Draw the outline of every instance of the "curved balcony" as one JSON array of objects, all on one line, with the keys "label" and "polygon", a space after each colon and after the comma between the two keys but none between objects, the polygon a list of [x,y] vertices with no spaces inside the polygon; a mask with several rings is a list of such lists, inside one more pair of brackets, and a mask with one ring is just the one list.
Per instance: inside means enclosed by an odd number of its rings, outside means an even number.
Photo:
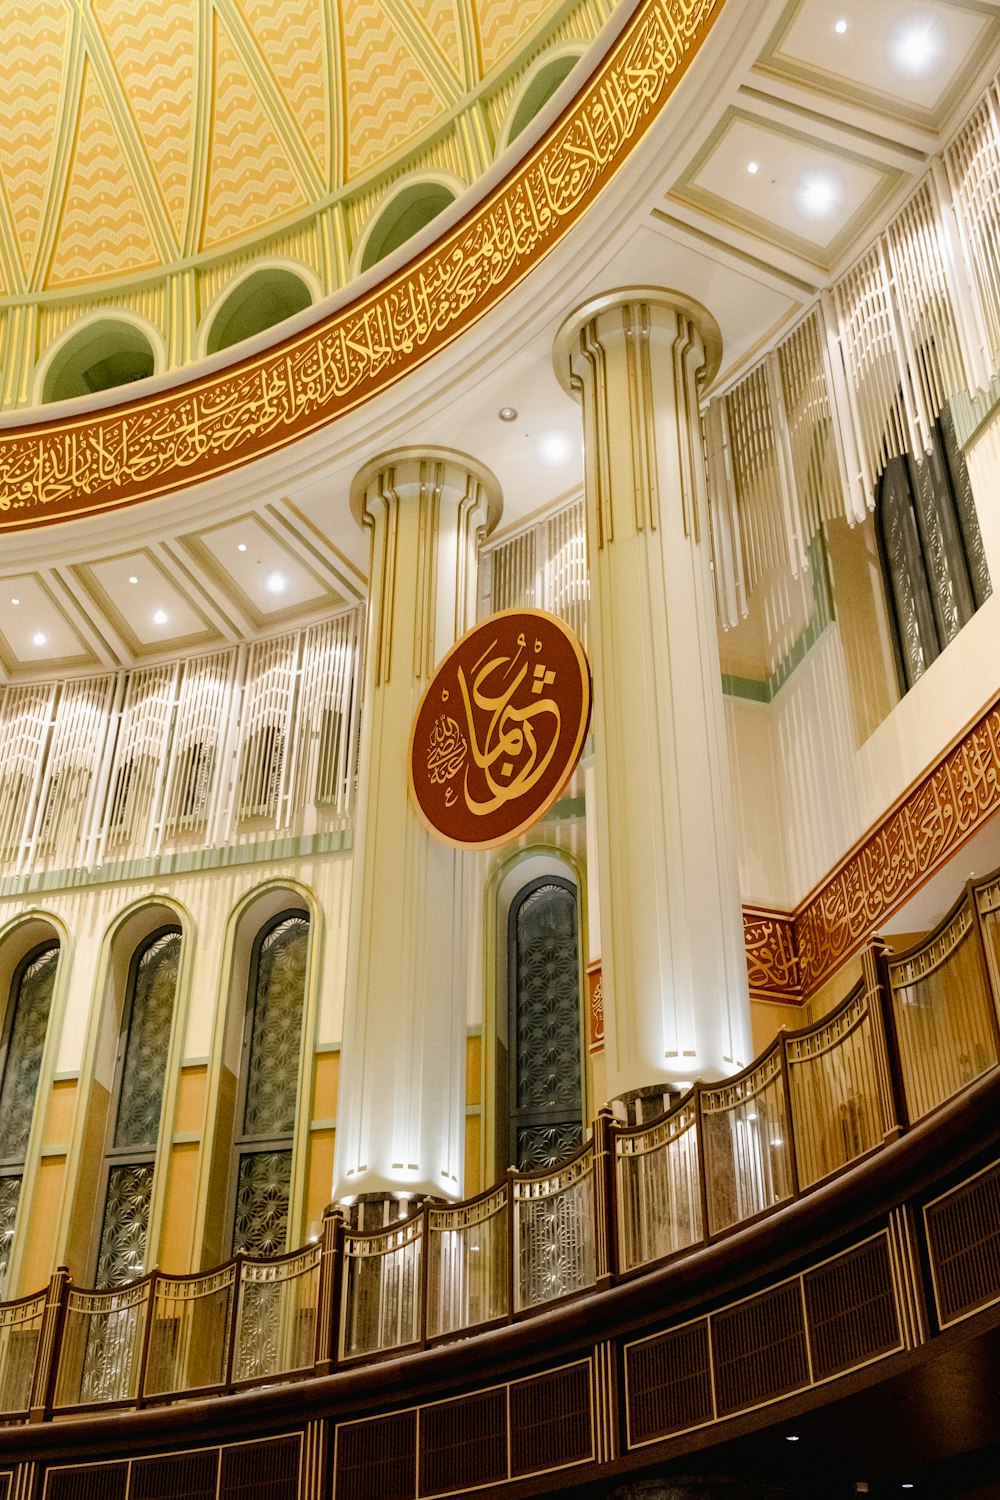
[{"label": "curved balcony", "polygon": [[622,1473],[834,1398],[827,1386],[844,1378],[847,1388],[915,1378],[928,1360],[993,1326],[1000,1294],[1000,873],[970,885],[942,924],[916,947],[895,956],[876,943],[864,954],[864,979],[828,1017],[798,1032],[784,1033],[750,1068],[718,1085],[697,1085],[658,1121],[629,1128],[601,1111],[585,1149],[555,1172],[518,1174],[463,1204],[430,1203],[380,1232],[357,1233],[331,1208],[320,1241],[270,1262],[243,1258],[189,1277],[155,1271],[133,1284],[98,1291],[75,1286],[60,1269],[46,1290],[0,1307],[0,1404],[10,1462],[42,1457],[66,1476],[114,1450],[120,1466],[171,1441],[182,1447],[210,1434],[222,1465],[229,1445],[276,1444],[330,1418],[334,1495],[434,1495],[518,1482],[558,1469],[554,1486]]}]

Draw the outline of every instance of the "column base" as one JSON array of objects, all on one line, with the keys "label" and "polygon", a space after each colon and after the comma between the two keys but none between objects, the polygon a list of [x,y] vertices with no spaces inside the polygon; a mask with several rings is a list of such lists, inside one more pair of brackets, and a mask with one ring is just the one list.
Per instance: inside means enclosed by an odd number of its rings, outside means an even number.
[{"label": "column base", "polygon": [[336,1202],[332,1205],[342,1213],[349,1229],[355,1232],[369,1232],[384,1229],[415,1216],[427,1201],[443,1201],[419,1194],[396,1194],[377,1192],[360,1193],[349,1202]]},{"label": "column base", "polygon": [[648,1124],[670,1110],[687,1091],[669,1083],[659,1083],[628,1090],[607,1102],[614,1118],[620,1123],[632,1126]]}]

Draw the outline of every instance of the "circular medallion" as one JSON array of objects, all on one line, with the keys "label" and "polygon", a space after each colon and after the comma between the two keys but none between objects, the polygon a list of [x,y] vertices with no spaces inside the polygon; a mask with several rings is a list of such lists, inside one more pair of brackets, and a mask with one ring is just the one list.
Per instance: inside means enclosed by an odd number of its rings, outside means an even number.
[{"label": "circular medallion", "polygon": [[592,711],[589,665],[579,640],[559,618],[539,610],[509,610],[496,615],[467,632],[443,660],[425,693],[414,720],[409,752],[409,782],[419,813],[431,831],[446,842],[464,848],[490,848],[509,841],[536,822],[559,796],[580,758]]}]

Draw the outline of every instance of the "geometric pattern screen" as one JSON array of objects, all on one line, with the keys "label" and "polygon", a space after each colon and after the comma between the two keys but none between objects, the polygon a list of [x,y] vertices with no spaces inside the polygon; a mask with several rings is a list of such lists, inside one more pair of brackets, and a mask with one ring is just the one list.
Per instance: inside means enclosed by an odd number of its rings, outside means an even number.
[{"label": "geometric pattern screen", "polygon": [[0,1090],[0,1159],[4,1170],[0,1177],[0,1296],[5,1289],[15,1228],[25,1157],[34,1111],[35,1100],[60,948],[54,942],[38,952],[16,974],[9,1001],[6,1053]]},{"label": "geometric pattern screen", "polygon": [[260,940],[251,974],[245,1042],[245,1080],[240,1133],[237,1140],[236,1197],[232,1249],[256,1256],[272,1256],[285,1251],[288,1231],[291,1172],[309,941],[309,920],[303,912],[282,915]]},{"label": "geometric pattern screen", "polygon": [[125,1045],[120,1067],[114,1137],[108,1156],[108,1174],[95,1283],[100,1288],[116,1287],[145,1274],[154,1167],[179,969],[181,933],[167,930],[151,939],[133,962],[125,1008]]},{"label": "geometric pattern screen", "polygon": [[511,911],[510,926],[513,987],[511,1024],[514,1058],[511,1125],[517,1167],[524,1172],[552,1168],[573,1154],[582,1143],[582,1070],[577,903],[575,891],[558,881],[545,881],[530,888]]}]

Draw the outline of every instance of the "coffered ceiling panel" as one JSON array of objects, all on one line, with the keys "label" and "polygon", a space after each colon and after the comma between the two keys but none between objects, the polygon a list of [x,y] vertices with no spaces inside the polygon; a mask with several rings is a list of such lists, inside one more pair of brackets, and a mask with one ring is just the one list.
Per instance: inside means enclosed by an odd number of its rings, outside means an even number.
[{"label": "coffered ceiling panel", "polygon": [[973,70],[978,67],[985,48],[997,41],[998,19],[993,6],[977,0],[935,0],[931,3],[916,3],[912,0],[882,0],[875,6],[868,0],[792,0],[761,56],[761,68],[932,127],[939,126]]},{"label": "coffered ceiling panel", "polygon": [[746,228],[771,241],[829,266],[849,239],[859,232],[902,178],[897,170],[825,139],[731,108],[673,189],[673,196]]},{"label": "coffered ceiling panel", "polygon": [[113,629],[136,658],[188,646],[213,644],[220,636],[193,597],[191,589],[151,550],[145,549],[78,564],[72,571],[89,597],[91,608],[107,618]]},{"label": "coffered ceiling panel", "polygon": [[0,660],[9,676],[32,675],[40,671],[68,668],[72,669],[93,667],[98,661],[73,625],[65,608],[40,573],[6,577],[0,583]]},{"label": "coffered ceiling panel", "polygon": [[305,612],[334,609],[349,601],[328,579],[324,579],[311,561],[307,550],[296,535],[279,529],[264,516],[250,514],[228,523],[183,536],[182,545],[198,561],[208,587],[218,589],[220,597],[234,599],[241,612],[258,630]]}]

